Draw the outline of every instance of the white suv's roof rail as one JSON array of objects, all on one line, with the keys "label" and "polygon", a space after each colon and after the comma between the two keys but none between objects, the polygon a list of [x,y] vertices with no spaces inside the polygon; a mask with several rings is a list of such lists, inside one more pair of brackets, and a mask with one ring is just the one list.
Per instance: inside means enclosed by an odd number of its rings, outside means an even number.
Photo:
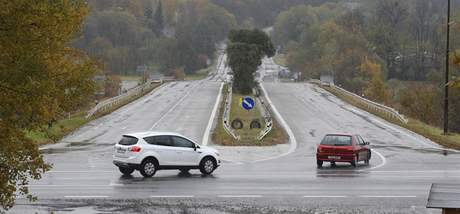
[{"label": "white suv's roof rail", "polygon": [[139,132],[123,134],[123,135],[136,137],[139,138],[143,138],[149,136],[169,135],[178,136],[184,137],[184,136],[178,133],[173,132],[169,132],[151,131],[148,131],[144,132]]}]

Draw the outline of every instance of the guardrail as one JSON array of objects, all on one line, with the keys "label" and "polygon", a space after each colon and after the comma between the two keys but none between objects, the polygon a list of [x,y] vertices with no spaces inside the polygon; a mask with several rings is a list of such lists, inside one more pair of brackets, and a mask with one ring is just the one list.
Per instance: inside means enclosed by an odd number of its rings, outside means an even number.
[{"label": "guardrail", "polygon": [[[354,93],[347,91],[347,90],[333,84],[327,84],[328,86],[338,90],[347,95],[355,98],[360,100],[363,103],[370,109],[380,112],[393,119],[397,119],[403,123],[407,123],[408,121],[405,117],[396,110],[392,108],[376,102],[369,100]],[[323,84],[321,81],[317,80],[310,80],[310,82],[317,84]]]},{"label": "guardrail", "polygon": [[270,112],[270,106],[267,105],[266,98],[266,94],[261,90],[259,90],[259,97],[258,95],[256,101],[260,104],[261,108],[259,108],[263,117],[264,117],[265,123],[265,127],[259,134],[257,138],[258,140],[262,140],[272,129],[273,125],[272,118]]},{"label": "guardrail", "polygon": [[234,130],[230,125],[230,111],[232,100],[232,85],[233,84],[229,83],[227,89],[227,96],[225,102],[224,110],[223,115],[223,126],[225,131],[235,139],[238,140],[240,139],[240,136],[236,135],[235,131]]},{"label": "guardrail", "polygon": [[118,95],[118,96],[107,99],[100,102],[93,108],[89,111],[88,112],[86,116],[87,119],[91,117],[99,112],[101,112],[105,111],[130,99],[133,97],[137,96],[146,91],[147,91],[151,90],[157,86],[157,84],[162,84],[164,80],[162,80],[158,82],[148,82],[144,84],[138,86],[129,90],[125,93]]}]

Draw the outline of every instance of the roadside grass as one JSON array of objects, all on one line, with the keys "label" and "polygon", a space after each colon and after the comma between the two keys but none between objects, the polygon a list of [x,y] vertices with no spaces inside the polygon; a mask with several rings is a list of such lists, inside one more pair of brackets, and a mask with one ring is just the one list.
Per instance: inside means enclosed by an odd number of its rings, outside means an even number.
[{"label": "roadside grass", "polygon": [[142,79],[142,77],[140,76],[128,75],[130,76],[120,76],[120,79],[123,81],[136,81],[140,82]]},{"label": "roadside grass", "polygon": [[409,123],[405,124],[400,121],[390,117],[384,114],[367,107],[367,105],[360,100],[351,96],[349,96],[340,91],[330,87],[319,86],[339,98],[352,105],[364,110],[381,118],[387,121],[395,124],[412,131],[425,137],[445,147],[460,150],[460,134],[454,133],[447,135],[443,135],[443,130],[437,127],[429,125],[418,120],[411,118],[407,118]]},{"label": "roadside grass", "polygon": [[286,67],[287,65],[286,58],[285,54],[278,54],[278,55],[274,57],[274,59],[275,63],[279,65],[284,66]]},{"label": "roadside grass", "polygon": [[68,134],[85,124],[89,121],[86,117],[86,111],[81,111],[66,118],[61,119],[54,123],[51,128],[47,128],[43,131],[30,131],[26,132],[26,137],[34,141],[38,145],[42,145],[47,144],[54,143],[61,139]]},{"label": "roadside grass", "polygon": [[[273,127],[270,133],[265,136],[262,140],[257,140],[256,138],[266,125],[264,119],[262,117],[257,105],[251,111],[244,110],[240,105],[240,100],[244,95],[233,93],[230,116],[230,122],[237,118],[243,121],[244,125],[242,129],[236,131],[237,135],[241,136],[241,140],[236,140],[226,132],[223,126],[223,114],[227,92],[228,85],[224,85],[222,99],[220,105],[217,124],[212,135],[212,140],[215,144],[227,146],[268,146],[285,143],[289,140],[284,130],[279,125],[276,120],[273,120]],[[250,129],[250,124],[253,119],[258,119],[261,124],[262,129]]]},{"label": "roadside grass", "polygon": [[100,112],[89,118],[86,118],[87,112],[88,109],[82,110],[67,117],[60,119],[53,124],[51,128],[45,127],[41,130],[33,131],[26,131],[26,137],[34,141],[38,146],[42,145],[56,143],[64,137],[91,121],[106,115],[136,100],[140,98],[149,93],[156,88],[162,84],[160,83],[156,84],[153,84],[151,89],[147,90],[140,94],[136,96],[131,97],[123,102],[119,103],[118,105],[114,105]]}]

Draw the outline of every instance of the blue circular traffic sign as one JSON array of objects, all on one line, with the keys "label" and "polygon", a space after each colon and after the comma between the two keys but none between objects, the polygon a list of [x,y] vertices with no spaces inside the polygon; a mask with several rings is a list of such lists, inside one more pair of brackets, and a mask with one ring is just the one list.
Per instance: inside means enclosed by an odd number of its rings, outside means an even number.
[{"label": "blue circular traffic sign", "polygon": [[255,104],[254,98],[253,100],[251,97],[244,97],[241,102],[242,107],[246,110],[250,110],[254,108]]}]

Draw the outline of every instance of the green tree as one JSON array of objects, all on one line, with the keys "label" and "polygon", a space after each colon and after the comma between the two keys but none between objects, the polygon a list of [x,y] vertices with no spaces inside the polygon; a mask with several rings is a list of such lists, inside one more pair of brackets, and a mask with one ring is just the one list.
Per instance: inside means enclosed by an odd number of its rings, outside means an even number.
[{"label": "green tree", "polygon": [[159,2],[155,13],[153,18],[154,24],[153,31],[157,33],[157,35],[161,33],[164,27],[163,13],[162,6],[162,2],[163,1],[159,0]]},{"label": "green tree", "polygon": [[311,6],[302,5],[295,7],[283,12],[278,16],[274,25],[274,34],[273,39],[276,44],[282,46],[286,44],[290,41],[298,41],[303,31],[319,22],[317,15],[314,10]]},{"label": "green tree", "polygon": [[49,165],[44,162],[43,158],[36,145],[30,140],[25,137],[25,131],[44,129],[45,124],[54,119],[61,113],[71,111],[87,102],[93,92],[94,84],[92,78],[96,69],[96,64],[82,52],[69,47],[70,42],[78,31],[88,11],[85,1],[71,0],[50,1],[46,0],[18,0],[14,1],[0,0],[2,7],[0,12],[0,101],[3,105],[0,109],[0,206],[6,209],[13,207],[17,195],[25,195],[30,199],[34,199],[28,189],[29,179],[40,179],[43,173],[50,169]]},{"label": "green tree", "polygon": [[275,50],[271,41],[267,34],[262,31],[257,29],[251,30],[244,30],[234,30],[230,31],[229,36],[230,43],[227,48],[227,52],[229,60],[229,65],[232,69],[234,73],[234,78],[233,89],[242,94],[248,94],[252,92],[252,88],[255,88],[254,74],[257,70],[257,68],[261,63],[262,58],[266,56],[271,57],[275,54]]}]

